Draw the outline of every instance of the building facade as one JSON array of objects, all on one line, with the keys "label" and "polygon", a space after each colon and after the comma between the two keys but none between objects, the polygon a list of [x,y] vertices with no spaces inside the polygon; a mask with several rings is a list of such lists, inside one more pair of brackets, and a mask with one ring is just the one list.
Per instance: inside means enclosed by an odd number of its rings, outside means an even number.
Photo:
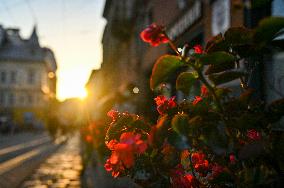
[{"label": "building facade", "polygon": [[6,29],[0,26],[0,121],[12,121],[19,125],[27,124],[42,125],[45,123],[46,113],[45,115],[50,100],[55,99],[56,91],[56,71],[57,67],[54,55],[50,49],[41,47],[39,43],[36,27],[33,30],[31,35],[28,39],[24,39],[20,36],[19,29],[11,28]]},{"label": "building facade", "polygon": [[[131,82],[139,88],[139,94],[135,104],[139,107],[136,112],[148,115],[153,114],[153,93],[149,88],[149,79],[153,65],[157,58],[164,54],[175,54],[167,45],[161,45],[157,47],[152,47],[142,42],[138,34],[146,27],[152,23],[156,23],[165,26],[167,33],[177,46],[182,48],[185,43],[192,47],[196,44],[205,45],[210,38],[220,33],[224,33],[229,27],[245,26],[251,28],[255,27],[262,18],[273,15],[283,14],[284,7],[282,0],[264,0],[260,1],[248,0],[142,0],[126,0],[120,1],[106,0],[103,16],[107,21],[102,41],[103,47],[103,56],[102,71],[105,72],[105,80],[109,80],[113,83],[111,89],[119,88],[119,85]],[[267,74],[267,78],[276,71],[267,71],[274,68],[267,66],[261,73],[258,69],[254,80],[252,80],[253,85],[257,85],[257,87],[263,95],[268,96],[270,91],[262,78]],[[239,86],[236,82],[231,82],[228,86],[237,90]],[[170,92],[169,95],[177,95],[181,98],[185,96]],[[170,82],[169,89],[173,85]],[[279,55],[275,57],[277,61]],[[264,100],[268,100],[267,96]]]}]

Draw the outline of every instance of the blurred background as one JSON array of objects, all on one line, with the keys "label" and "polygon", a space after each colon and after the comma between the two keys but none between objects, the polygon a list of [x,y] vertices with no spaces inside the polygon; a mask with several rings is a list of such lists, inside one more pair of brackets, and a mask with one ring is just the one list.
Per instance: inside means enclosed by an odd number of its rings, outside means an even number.
[{"label": "blurred background", "polygon": [[[30,139],[42,139],[47,131],[53,140],[60,138],[58,142],[68,133],[81,132],[81,138],[87,142],[93,142],[86,131],[93,130],[91,137],[98,139],[96,143],[103,143],[105,127],[109,121],[105,114],[111,109],[140,114],[152,122],[157,116],[153,99],[156,94],[162,92],[168,96],[176,95],[178,101],[193,96],[201,86],[197,85],[191,96],[186,96],[174,90],[174,78],[169,79],[158,91],[151,91],[149,87],[149,79],[155,60],[163,54],[175,54],[166,44],[153,48],[141,41],[139,35],[142,30],[153,22],[165,26],[169,36],[180,49],[186,43],[191,47],[197,44],[205,45],[210,38],[220,33],[224,33],[229,27],[244,26],[250,28],[256,27],[261,19],[270,16],[284,16],[284,0],[110,0],[0,0],[0,153],[1,160],[1,148],[5,148],[25,142]],[[264,59],[270,63],[256,65],[252,68],[247,67],[253,74],[249,81],[251,87],[257,90],[257,97],[268,102],[284,96],[284,56],[283,52],[274,51]],[[22,152],[18,151],[17,157],[41,145],[22,146]],[[12,167],[4,169],[0,159],[0,178],[4,176]],[[235,82],[231,82],[228,86],[237,91],[240,86]],[[93,144],[99,151],[104,152],[104,145]],[[283,29],[275,40],[284,40]],[[3,161],[12,159],[12,154]],[[8,186],[0,183],[0,187]]]}]

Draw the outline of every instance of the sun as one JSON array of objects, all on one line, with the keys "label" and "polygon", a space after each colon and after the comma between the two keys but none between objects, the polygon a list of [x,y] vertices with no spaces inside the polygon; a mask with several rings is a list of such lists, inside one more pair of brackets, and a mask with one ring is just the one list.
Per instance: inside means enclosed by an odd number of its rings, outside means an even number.
[{"label": "sun", "polygon": [[88,93],[86,89],[85,88],[81,90],[78,94],[78,98],[82,100],[84,100],[88,95]]}]

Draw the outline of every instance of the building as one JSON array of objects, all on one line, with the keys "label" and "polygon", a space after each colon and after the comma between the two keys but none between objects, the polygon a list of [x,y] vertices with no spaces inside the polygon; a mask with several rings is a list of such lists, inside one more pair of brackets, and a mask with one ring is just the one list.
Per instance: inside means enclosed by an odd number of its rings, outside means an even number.
[{"label": "building", "polygon": [[55,58],[53,53],[50,49],[41,47],[39,43],[36,27],[35,26],[29,39],[24,39],[20,36],[19,29],[15,28],[4,28],[0,25],[0,121],[12,121],[19,125],[27,124],[42,125],[45,123],[46,115],[46,111],[50,100],[55,99],[56,93],[56,71],[57,67]]},{"label": "building", "polygon": [[[118,88],[122,84],[133,82],[139,89],[139,96],[135,104],[140,108],[136,108],[136,113],[143,114],[147,116],[153,115],[153,100],[151,101],[153,93],[149,88],[149,79],[153,65],[157,58],[164,54],[175,54],[167,45],[161,45],[157,47],[152,47],[142,42],[138,34],[146,27],[154,22],[160,25],[164,25],[169,36],[178,47],[182,48],[185,43],[191,46],[198,44],[205,45],[210,38],[220,33],[224,33],[229,27],[245,26],[251,28],[255,27],[262,18],[272,15],[276,15],[283,14],[284,7],[282,0],[264,0],[260,1],[248,0],[142,0],[124,0],[118,1],[106,0],[103,16],[107,21],[102,41],[103,47],[103,58],[102,69],[107,76],[105,79],[112,83],[112,90]],[[255,75],[251,81],[251,85],[255,86],[263,96],[263,100],[268,100],[268,96],[273,96],[268,92],[271,92],[264,80],[261,78],[267,78],[276,72],[267,71],[283,65],[277,64],[272,68],[270,64],[262,70],[255,69]],[[238,82],[230,82],[228,86],[237,90],[240,88]],[[169,93],[171,95],[176,95],[180,98],[185,97],[177,93]],[[282,77],[283,73],[278,70],[278,75]],[[172,92],[171,87],[173,83],[169,83],[169,90]],[[277,55],[275,61],[280,62]],[[284,93],[282,88],[280,92]],[[277,98],[277,95],[272,98]]]}]

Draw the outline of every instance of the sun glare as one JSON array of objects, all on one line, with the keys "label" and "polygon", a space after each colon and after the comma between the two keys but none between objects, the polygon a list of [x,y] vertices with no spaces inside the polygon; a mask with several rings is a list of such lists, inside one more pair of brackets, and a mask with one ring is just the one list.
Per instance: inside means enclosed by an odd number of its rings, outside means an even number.
[{"label": "sun glare", "polygon": [[80,92],[79,96],[78,94],[78,98],[81,98],[79,99],[84,100],[88,95],[88,93],[86,89],[85,88],[81,91],[83,92]]}]

